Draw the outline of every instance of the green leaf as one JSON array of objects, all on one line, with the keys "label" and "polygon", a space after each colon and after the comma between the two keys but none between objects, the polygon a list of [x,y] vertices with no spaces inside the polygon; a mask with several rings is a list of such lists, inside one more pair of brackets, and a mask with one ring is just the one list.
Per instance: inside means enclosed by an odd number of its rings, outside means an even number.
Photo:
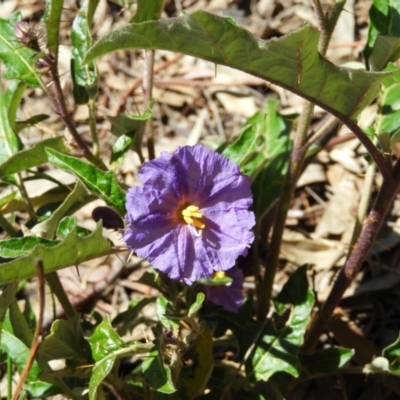
[{"label": "green leaf", "polygon": [[[36,236],[42,237],[49,240],[53,239],[60,221],[66,214],[71,214],[89,201],[90,198],[86,190],[79,181],[75,186],[73,191],[66,197],[62,203],[56,210],[52,212],[51,216],[43,221],[34,226],[30,232]],[[79,233],[77,227],[71,225],[70,230],[75,229],[77,234],[81,236],[80,231]]]},{"label": "green leaf", "polygon": [[302,355],[302,364],[304,368],[306,368],[307,372],[311,374],[318,374],[322,373],[331,374],[338,370],[338,369],[342,367],[352,358],[355,353],[353,349],[349,349],[340,347],[332,348],[324,349],[316,351],[309,355]]},{"label": "green leaf", "polygon": [[102,236],[102,226],[99,222],[94,232],[87,237],[82,238],[76,233],[76,229],[61,242],[57,245],[50,248],[40,245],[36,246],[30,254],[6,263],[0,264],[0,283],[2,283],[31,278],[37,274],[35,263],[35,258],[40,258],[43,262],[45,274],[73,265],[77,265],[88,260],[105,255],[110,254],[111,246],[108,240]]},{"label": "green leaf", "polygon": [[[13,361],[17,367],[18,371],[21,373],[27,362],[30,352],[30,348],[12,334],[3,330],[0,345],[0,349],[8,355]],[[42,369],[35,360],[28,375],[24,389],[29,392],[32,397],[44,397],[51,394],[52,390],[52,386],[47,383],[41,382],[37,379]]]},{"label": "green leaf", "polygon": [[0,165],[0,177],[10,175],[24,171],[35,166],[43,164],[47,162],[47,154],[45,151],[45,147],[51,148],[63,153],[66,152],[62,137],[56,137],[43,140],[30,149],[21,151],[13,155]]},{"label": "green leaf", "polygon": [[275,100],[269,99],[267,103],[265,110],[258,112],[252,117],[248,119],[239,137],[231,144],[226,147],[222,154],[241,167],[242,173],[251,176],[254,181],[257,176],[271,161],[275,157],[283,152],[287,154],[290,141],[290,136],[291,124],[278,113],[279,102]]},{"label": "green leaf", "polygon": [[[16,121],[15,124],[15,132],[18,133],[24,129],[35,125],[49,118],[49,115],[45,114],[39,114],[27,119],[28,120],[20,121]],[[52,138],[53,140],[55,139],[59,139],[58,137],[56,138]],[[49,140],[51,139],[46,139],[43,141]]]},{"label": "green leaf", "polygon": [[63,2],[58,0],[46,0],[45,13],[43,19],[46,25],[47,47],[58,58],[59,35],[61,16],[63,9]]},{"label": "green leaf", "polygon": [[195,362],[190,376],[182,379],[186,390],[187,399],[194,399],[201,394],[204,390],[212,373],[214,366],[213,346],[212,333],[204,326],[202,326],[202,330],[197,338],[194,350],[195,354],[194,356]]},{"label": "green leaf", "polygon": [[382,356],[384,357],[388,360],[389,364],[389,372],[395,375],[400,375],[400,335],[397,340],[393,343],[382,350]]},{"label": "green leaf", "polygon": [[162,351],[159,340],[155,338],[154,343],[155,347],[150,353],[148,357],[143,361],[142,366],[142,370],[146,382],[151,388],[155,389],[159,392],[169,394],[174,393],[176,390],[174,385],[172,381],[171,372],[170,368],[166,365],[164,363],[162,356]]},{"label": "green leaf", "polygon": [[378,116],[375,125],[375,131],[378,136],[386,133],[392,138],[400,126],[400,102],[399,98],[400,84],[400,69],[392,64],[387,67],[388,69],[396,73],[383,81],[383,84],[379,98],[379,105]]},{"label": "green leaf", "polygon": [[171,303],[163,296],[158,296],[156,303],[156,312],[160,322],[166,330],[171,330],[174,336],[178,336],[179,328],[179,322],[176,321],[180,318],[174,314]]},{"label": "green leaf", "polygon": [[118,314],[113,320],[112,323],[113,326],[116,327],[118,334],[123,335],[129,330],[136,326],[140,322],[139,315],[140,311],[147,305],[155,301],[155,298],[149,297],[151,298],[144,298],[140,300],[134,300],[130,302],[127,310]]},{"label": "green leaf", "polygon": [[387,75],[337,67],[318,54],[319,32],[311,27],[306,27],[280,38],[267,41],[257,39],[246,30],[233,24],[228,19],[197,10],[194,14],[166,20],[144,22],[139,24],[130,24],[102,37],[87,53],[85,63],[104,54],[118,50],[139,48],[148,49],[162,49],[187,54],[244,71],[281,86],[311,101],[336,115],[355,116],[377,96],[382,79]]},{"label": "green leaf", "polygon": [[125,201],[126,197],[125,194],[120,187],[113,172],[111,171],[104,172],[93,166],[74,157],[68,156],[51,149],[45,149],[48,155],[48,159],[50,163],[58,167],[73,173],[79,178],[87,189],[97,195],[105,201],[109,206],[113,207],[119,211],[121,215],[125,215]]},{"label": "green leaf", "polygon": [[250,346],[252,345],[261,328],[262,324],[258,321],[254,320],[252,316],[253,302],[249,298],[239,309],[238,314],[221,309],[207,315],[211,318],[218,323],[216,324],[214,336],[218,338],[226,334],[228,330],[232,331],[235,339],[239,344],[238,352],[235,358],[239,360],[242,360]]},{"label": "green leaf", "polygon": [[26,237],[6,239],[1,241],[0,252],[0,257],[9,258],[13,258],[22,256],[31,253],[36,246],[40,244],[41,246],[50,248],[53,247],[59,243],[58,241],[49,240],[34,236],[26,236]]},{"label": "green leaf", "polygon": [[191,317],[195,315],[200,309],[205,299],[205,294],[201,292],[200,291],[197,295],[196,300],[190,307],[188,311],[188,316]]},{"label": "green leaf", "polygon": [[143,158],[141,148],[143,136],[147,121],[151,119],[153,114],[152,109],[154,102],[152,101],[149,106],[149,109],[141,115],[136,115],[122,114],[115,117],[108,117],[108,120],[112,123],[111,132],[118,137],[112,149],[111,162],[115,164],[119,162],[125,154],[130,148],[137,152],[140,158]]},{"label": "green leaf", "polygon": [[97,362],[94,366],[91,373],[89,384],[89,400],[98,400],[98,394],[99,386],[111,371],[115,363],[116,359],[116,355],[111,355]]},{"label": "green leaf", "polygon": [[375,43],[370,56],[368,60],[371,70],[376,71],[380,71],[384,70],[387,65],[390,61],[395,61],[399,58],[400,54],[400,37],[387,36],[383,36],[379,35],[376,39]]},{"label": "green leaf", "polygon": [[57,228],[56,236],[63,239],[76,229],[77,234],[82,237],[87,237],[90,233],[91,232],[87,230],[78,226],[76,226],[76,219],[73,217],[64,217],[60,222]]},{"label": "green leaf", "polygon": [[88,340],[91,348],[93,360],[97,361],[101,360],[107,356],[111,353],[121,349],[125,347],[125,343],[116,332],[112,326],[110,322],[109,316],[106,315],[103,320],[95,329],[92,335]]},{"label": "green leaf", "polygon": [[161,14],[164,4],[164,0],[154,0],[150,1],[146,0],[137,0],[137,10],[134,16],[130,22],[138,23],[150,20],[157,20],[160,18]]},{"label": "green leaf", "polygon": [[291,305],[291,311],[289,317],[283,326],[276,326],[270,320],[267,325],[260,340],[257,344],[253,353],[246,364],[246,371],[256,380],[263,380],[267,381],[274,373],[283,371],[295,377],[299,377],[301,366],[297,355],[298,350],[302,343],[306,329],[310,320],[310,316],[314,302],[314,297],[313,292],[309,289],[306,274],[306,265],[299,268],[290,278],[274,301],[276,308],[282,312],[286,305]]},{"label": "green leaf", "polygon": [[87,366],[92,362],[89,344],[87,343],[82,330],[80,322],[80,316],[78,314],[67,320],[56,320],[52,325],[50,334],[43,340],[39,349],[38,356],[38,363],[43,364],[47,363],[50,361],[64,359],[68,366],[79,367]]},{"label": "green leaf", "polygon": [[385,0],[373,0],[369,13],[370,21],[367,43],[364,53],[365,58],[372,68],[383,69],[388,61],[391,61],[398,53],[399,47],[398,49],[399,42],[395,39],[379,38],[380,35],[396,37],[400,38],[400,16],[399,12],[400,6],[400,0],[393,0],[389,1]]},{"label": "green leaf", "polygon": [[[11,282],[13,283],[7,284],[5,288],[4,287],[0,296],[0,324],[2,324],[2,321],[7,310],[10,306],[13,301],[14,301],[16,293],[17,293],[17,285],[15,282]],[[0,330],[1,332],[1,328],[0,326]]]},{"label": "green leaf", "polygon": [[16,79],[21,80],[34,87],[40,87],[40,79],[36,72],[34,65],[36,53],[32,50],[25,47],[17,41],[14,32],[14,25],[21,20],[21,13],[15,13],[8,18],[10,19],[0,19],[0,58],[4,63],[7,70],[4,76],[7,79]]},{"label": "green leaf", "polygon": [[[266,112],[259,115],[256,120],[254,129],[248,128],[255,135],[249,135],[247,139],[254,145],[256,141],[261,139],[263,146],[260,150],[262,153],[263,158],[253,155],[253,158],[248,159],[247,163],[257,174],[252,184],[253,200],[253,204],[252,208],[257,216],[256,220],[261,221],[262,217],[267,213],[279,198],[286,174],[289,163],[289,158],[291,147],[291,142],[290,135],[292,124],[289,120],[281,116],[278,112],[278,102],[269,100],[267,104]],[[249,142],[243,141],[243,147],[247,147]],[[254,152],[257,153],[257,147],[254,147]],[[258,163],[262,168],[257,168]]]},{"label": "green leaf", "polygon": [[0,163],[2,163],[20,150],[20,142],[19,138],[14,131],[12,127],[10,122],[9,109],[14,93],[18,91],[19,85],[19,81],[12,81],[5,94],[3,90],[0,79]]},{"label": "green leaf", "polygon": [[90,28],[92,24],[93,16],[99,2],[99,0],[91,0],[85,2],[84,6],[79,11],[74,20],[71,33],[72,53],[72,71],[74,75],[73,79],[76,84],[87,89],[90,97],[93,97],[97,91],[98,81],[97,71],[93,62],[91,62],[86,65],[81,65],[85,54],[92,44],[92,39],[90,31]]}]

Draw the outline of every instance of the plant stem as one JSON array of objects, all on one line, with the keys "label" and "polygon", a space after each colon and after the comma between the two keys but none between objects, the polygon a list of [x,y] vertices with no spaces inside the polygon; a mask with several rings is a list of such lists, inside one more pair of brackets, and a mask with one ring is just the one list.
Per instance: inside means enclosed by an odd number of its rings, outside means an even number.
[{"label": "plant stem", "polygon": [[[314,109],[314,104],[308,101],[304,106],[293,142],[293,148],[291,154],[288,172],[285,180],[277,207],[277,211],[268,254],[265,265],[266,265],[264,277],[261,282],[260,289],[261,295],[258,300],[257,318],[261,321],[265,319],[266,314],[268,313],[272,296],[273,284],[275,276],[279,263],[279,256],[286,219],[297,180],[300,176],[304,163],[305,157],[310,144],[307,140],[310,124]],[[318,44],[318,49],[321,54],[325,55],[331,37],[338,18],[344,6],[344,1],[341,0],[336,3],[332,12],[332,18],[327,18],[324,14],[319,0],[314,0],[313,2],[320,28],[321,33]],[[362,136],[366,136],[363,132]]]},{"label": "plant stem", "polygon": [[47,59],[49,70],[53,83],[52,87],[54,95],[50,96],[54,104],[55,110],[62,120],[78,146],[83,152],[87,160],[88,160],[101,169],[107,170],[107,168],[103,162],[97,157],[92,154],[88,147],[79,134],[67,109],[64,95],[62,90],[58,72],[58,66],[55,57],[50,53],[47,54]]},{"label": "plant stem", "polygon": [[76,310],[74,308],[70,302],[68,297],[61,283],[57,272],[52,272],[46,275],[46,280],[50,287],[52,291],[55,295],[62,306],[65,312],[70,318],[77,314]]},{"label": "plant stem", "polygon": [[16,231],[13,227],[11,223],[6,219],[2,213],[0,213],[0,226],[6,231],[7,235],[11,237],[15,235]]},{"label": "plant stem", "polygon": [[326,301],[319,312],[316,316],[305,340],[303,351],[307,353],[311,352],[317,345],[320,337],[331,317],[335,309],[339,304],[344,293],[351,283],[359,271],[371,248],[375,240],[379,230],[387,214],[396,194],[400,187],[400,162],[397,161],[393,173],[393,179],[389,180],[384,180],[371,210],[355,245],[344,266],[338,276]]},{"label": "plant stem", "polygon": [[[150,50],[147,61],[146,70],[146,86],[144,102],[145,108],[146,109],[148,108],[152,99],[153,95],[154,72],[155,50]],[[150,160],[155,158],[155,152],[153,131],[152,118],[150,118],[147,122],[146,126],[147,140],[148,155]]]},{"label": "plant stem", "polygon": [[100,154],[100,149],[99,142],[96,125],[96,112],[95,103],[94,99],[90,98],[88,103],[89,117],[90,130],[92,139],[92,143],[93,153],[94,157],[99,158]]}]

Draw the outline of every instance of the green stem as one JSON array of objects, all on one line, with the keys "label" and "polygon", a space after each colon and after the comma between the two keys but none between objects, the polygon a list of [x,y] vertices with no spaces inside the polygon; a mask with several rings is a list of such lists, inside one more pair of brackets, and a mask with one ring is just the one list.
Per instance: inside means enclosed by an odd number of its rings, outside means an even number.
[{"label": "green stem", "polygon": [[23,202],[26,208],[26,210],[29,214],[31,218],[36,217],[36,214],[34,210],[28,194],[26,190],[25,185],[22,178],[20,174],[18,173],[19,174],[15,174],[15,176],[21,196]]},{"label": "green stem", "polygon": [[[153,95],[154,73],[155,50],[150,50],[148,57],[146,68],[146,88],[144,104],[146,109],[148,108],[152,99]],[[153,130],[152,119],[150,118],[147,122],[146,126],[147,140],[148,155],[150,160],[155,158],[155,152]]]},{"label": "green stem", "polygon": [[0,213],[0,226],[6,231],[7,235],[11,237],[15,235],[16,231],[13,227],[11,223],[6,219],[2,213]]},{"label": "green stem", "polygon": [[54,293],[58,300],[62,306],[66,314],[71,318],[78,313],[76,311],[70,302],[68,297],[61,283],[57,272],[52,272],[46,275],[46,280],[49,285],[51,289],[52,293]]},{"label": "green stem", "polygon": [[90,129],[92,140],[92,145],[93,153],[94,157],[99,158],[100,154],[100,149],[99,142],[96,125],[96,112],[95,103],[94,99],[90,98],[88,103],[89,117],[89,121]]}]

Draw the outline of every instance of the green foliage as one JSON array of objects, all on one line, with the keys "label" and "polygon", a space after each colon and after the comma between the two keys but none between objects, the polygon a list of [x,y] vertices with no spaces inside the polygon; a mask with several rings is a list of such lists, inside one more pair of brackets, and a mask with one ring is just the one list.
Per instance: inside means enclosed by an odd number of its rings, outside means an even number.
[{"label": "green foliage", "polygon": [[74,96],[76,104],[82,104],[87,103],[90,97],[94,98],[97,92],[98,86],[98,80],[97,71],[94,63],[91,62],[86,65],[81,65],[85,54],[92,44],[92,39],[90,31],[94,13],[100,0],[90,1],[88,0],[79,11],[73,22],[71,35],[72,51],[71,67],[74,86]]},{"label": "green foliage", "polygon": [[136,151],[141,159],[143,159],[141,147],[144,131],[147,123],[151,118],[153,114],[151,110],[154,102],[150,102],[150,109],[141,115],[134,115],[122,114],[115,117],[108,117],[108,120],[112,123],[111,132],[118,137],[112,149],[111,162],[114,164],[118,164],[126,154],[129,149]]},{"label": "green foliage", "polygon": [[373,0],[369,13],[370,21],[367,44],[364,53],[365,58],[371,69],[377,71],[383,70],[389,61],[395,61],[400,55],[400,13],[399,15],[400,4],[399,0],[390,1],[384,0]]},{"label": "green foliage", "polygon": [[137,8],[136,12],[134,16],[130,21],[134,23],[138,23],[147,21],[152,20],[157,20],[160,18],[161,14],[164,4],[164,0],[153,0],[151,3],[146,0],[137,0]]},{"label": "green foliage", "polygon": [[286,306],[290,306],[290,313],[286,321],[282,321],[275,323],[271,321],[267,324],[255,349],[246,366],[247,371],[256,380],[268,380],[273,374],[283,371],[295,377],[299,376],[301,369],[301,365],[298,356],[298,351],[303,341],[306,328],[310,320],[310,316],[314,303],[314,294],[308,286],[306,271],[306,265],[296,271],[289,279],[278,296],[274,299],[275,307],[279,312],[283,312],[286,308]]},{"label": "green foliage", "polygon": [[2,283],[25,279],[36,276],[35,260],[38,258],[43,261],[44,268],[44,272],[48,273],[73,265],[77,265],[83,262],[100,256],[109,254],[111,247],[109,241],[102,236],[102,228],[99,222],[95,231],[87,237],[80,237],[75,229],[63,240],[58,244],[52,247],[45,247],[40,244],[34,247],[33,251],[27,255],[15,259],[15,260],[1,264],[0,269],[0,282]]},{"label": "green foliage", "polygon": [[116,50],[140,48],[175,51],[239,69],[281,86],[299,95],[328,110],[344,116],[355,116],[376,97],[382,80],[386,75],[341,68],[330,63],[320,56],[317,50],[319,33],[309,26],[278,39],[274,39],[266,42],[255,38],[246,30],[233,24],[228,19],[198,11],[175,19],[156,21],[150,21],[138,24],[131,24],[114,31],[100,39],[87,53],[85,62],[89,62],[95,58]]},{"label": "green foliage", "polygon": [[36,53],[32,50],[25,47],[17,41],[14,32],[14,25],[21,20],[21,13],[15,13],[8,19],[4,19],[0,18],[0,60],[2,60],[6,66],[7,71],[4,76],[7,79],[16,79],[21,80],[32,86],[36,87],[40,86],[40,80],[37,74],[34,66]]},{"label": "green foliage", "polygon": [[[400,1],[373,0],[365,58],[371,72],[337,66],[320,55],[321,39],[318,30],[307,26],[278,38],[265,41],[257,38],[230,17],[221,17],[201,11],[168,19],[160,19],[165,2],[161,0],[114,1],[135,13],[128,24],[93,40],[91,30],[99,0],[88,0],[75,10],[70,24],[72,90],[75,102],[70,104],[71,93],[57,92],[57,61],[62,37],[60,25],[63,21],[63,1],[46,0],[43,37],[39,39],[39,24],[18,25],[30,29],[36,43],[27,43],[26,31],[14,30],[21,17],[19,13],[0,21],[0,59],[4,64],[4,79],[0,80],[0,279],[0,362],[9,361],[1,370],[13,377],[14,371],[21,373],[31,353],[33,333],[37,325],[35,304],[28,291],[19,292],[28,279],[36,276],[38,259],[43,265],[46,284],[66,311],[66,319],[55,319],[48,334],[46,320],[42,329],[43,339],[27,377],[21,397],[45,397],[56,394],[77,400],[104,400],[113,392],[117,397],[158,400],[171,399],[245,399],[284,398],[298,384],[322,375],[341,374],[352,369],[358,373],[400,375],[400,338],[383,350],[381,355],[365,366],[348,365],[356,351],[340,347],[328,347],[305,354],[302,350],[314,305],[314,295],[308,283],[305,265],[296,269],[273,301],[274,307],[264,322],[259,306],[270,295],[262,291],[264,278],[273,267],[263,264],[265,259],[263,243],[271,223],[275,234],[276,225],[272,223],[276,207],[288,206],[291,198],[282,197],[282,187],[291,184],[292,196],[297,184],[289,180],[291,170],[305,163],[295,158],[297,153],[309,154],[313,143],[310,125],[296,115],[281,115],[279,101],[268,97],[265,107],[246,120],[241,130],[232,134],[233,140],[220,143],[219,150],[251,178],[257,238],[247,257],[241,257],[237,264],[245,273],[247,298],[236,314],[208,302],[203,286],[223,286],[228,291],[233,279],[217,276],[201,280],[190,287],[181,282],[172,281],[146,264],[130,258],[125,248],[113,245],[104,235],[101,221],[92,231],[79,226],[74,213],[96,198],[102,199],[121,216],[125,216],[126,194],[118,168],[130,151],[136,152],[143,164],[151,149],[144,151],[145,131],[146,124],[152,122],[154,100],[150,100],[144,113],[114,115],[96,110],[99,85],[104,82],[95,64],[95,58],[120,50],[165,50],[197,57],[249,73],[293,92],[332,113],[363,139],[380,143],[376,154],[369,148],[371,158],[379,165],[379,155],[392,164],[391,146],[400,140],[400,73],[395,62],[400,55]],[[121,285],[121,294],[129,300],[125,312],[116,308],[113,319],[94,310],[88,316],[86,304],[82,315],[77,314],[57,278],[55,271],[120,251],[126,252],[118,256],[127,266],[120,271],[111,268],[106,283],[111,285],[118,277],[139,267],[142,274],[136,281]],[[57,115],[73,137],[81,133],[74,117],[74,105],[85,103],[89,105],[91,142],[83,133],[83,145],[67,144],[61,136],[44,139],[31,146],[26,140],[27,129]],[[28,86],[42,89],[54,108],[18,121]],[[357,131],[355,119],[378,95],[378,114],[374,126]],[[37,196],[32,196],[25,188],[26,182],[46,179],[58,185]],[[111,125],[114,143],[97,138],[96,124],[105,114]],[[69,185],[48,173],[46,163],[53,169],[62,169],[77,177]],[[307,124],[300,148],[296,145],[302,122]],[[329,9],[326,18],[338,10],[338,2]],[[95,296],[99,282],[87,296]],[[384,179],[384,185],[395,184]],[[25,305],[19,300],[25,295]]]},{"label": "green foliage", "polygon": [[57,58],[58,57],[59,35],[61,18],[63,7],[63,2],[56,0],[46,0],[45,15],[43,16],[43,20],[46,24],[47,40],[47,46]]},{"label": "green foliage", "polygon": [[119,211],[121,215],[125,215],[125,196],[116,179],[114,174],[110,171],[104,172],[91,165],[71,156],[64,155],[52,149],[46,149],[49,162],[54,165],[73,173],[78,177],[86,188],[104,200],[109,206],[113,207]]}]

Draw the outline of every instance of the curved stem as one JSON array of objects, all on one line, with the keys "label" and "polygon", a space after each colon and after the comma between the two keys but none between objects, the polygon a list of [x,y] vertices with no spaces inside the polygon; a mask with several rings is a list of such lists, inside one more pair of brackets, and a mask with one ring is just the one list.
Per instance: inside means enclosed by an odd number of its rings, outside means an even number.
[{"label": "curved stem", "polygon": [[393,171],[393,178],[389,180],[384,180],[376,199],[354,248],[338,276],[326,301],[317,315],[306,338],[303,348],[303,351],[307,353],[312,351],[316,346],[321,336],[335,309],[339,304],[344,293],[351,283],[359,271],[371,248],[375,240],[379,230],[387,214],[396,194],[400,187],[400,162],[398,161]]}]

